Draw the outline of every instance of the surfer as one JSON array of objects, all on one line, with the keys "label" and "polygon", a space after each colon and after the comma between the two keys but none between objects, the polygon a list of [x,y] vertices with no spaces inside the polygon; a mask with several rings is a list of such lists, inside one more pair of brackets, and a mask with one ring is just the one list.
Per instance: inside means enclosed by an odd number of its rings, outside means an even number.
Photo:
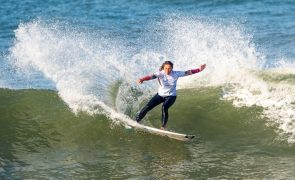
[{"label": "surfer", "polygon": [[173,68],[173,63],[170,61],[165,61],[160,68],[160,71],[150,75],[148,75],[139,79],[138,78],[138,83],[142,83],[149,80],[155,79],[157,78],[160,86],[159,87],[157,94],[153,96],[149,102],[146,105],[136,116],[136,121],[139,122],[144,118],[148,111],[149,111],[161,103],[163,103],[162,108],[162,125],[160,129],[165,130],[168,120],[168,110],[174,103],[176,99],[176,86],[178,78],[181,77],[190,75],[201,72],[202,71],[206,68],[206,64],[201,65],[199,68],[185,71],[174,71]]}]

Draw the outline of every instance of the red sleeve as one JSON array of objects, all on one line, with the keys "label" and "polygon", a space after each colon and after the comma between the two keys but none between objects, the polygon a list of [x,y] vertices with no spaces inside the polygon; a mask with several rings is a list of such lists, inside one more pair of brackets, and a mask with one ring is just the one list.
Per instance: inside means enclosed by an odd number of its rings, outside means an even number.
[{"label": "red sleeve", "polygon": [[193,69],[191,70],[192,74],[199,73],[201,71],[198,67],[197,69]]},{"label": "red sleeve", "polygon": [[157,76],[153,74],[154,75],[148,75],[141,78],[140,79],[140,80],[145,81],[157,78]]},{"label": "red sleeve", "polygon": [[140,79],[140,80],[145,81],[153,79],[152,78],[152,77],[148,75],[149,76],[145,76],[141,78]]}]

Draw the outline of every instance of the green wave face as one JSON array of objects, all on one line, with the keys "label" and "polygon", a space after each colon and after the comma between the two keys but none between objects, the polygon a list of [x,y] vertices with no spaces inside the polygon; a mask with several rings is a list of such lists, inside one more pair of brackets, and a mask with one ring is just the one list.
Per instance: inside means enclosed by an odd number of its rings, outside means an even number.
[{"label": "green wave face", "polygon": [[[168,128],[173,131],[194,134],[198,137],[193,142],[185,143],[154,135],[126,129],[102,115],[90,115],[83,113],[73,114],[66,104],[61,100],[55,91],[43,90],[13,90],[1,89],[0,97],[1,105],[0,125],[1,149],[0,153],[1,161],[0,175],[4,177],[28,178],[41,177],[43,173],[47,177],[65,177],[122,178],[142,177],[161,178],[187,178],[208,177],[223,177],[228,178],[233,176],[243,178],[248,177],[247,171],[253,173],[253,177],[267,176],[266,172],[270,169],[272,177],[279,177],[279,171],[283,169],[291,175],[294,156],[294,147],[279,139],[275,127],[265,125],[267,120],[261,117],[262,108],[256,107],[234,107],[230,101],[220,100],[222,93],[222,88],[203,88],[195,89],[179,90],[176,103],[170,108]],[[151,111],[143,121],[145,125],[160,126],[160,106]],[[286,163],[277,163],[278,158]],[[62,169],[57,173],[56,169]]]}]

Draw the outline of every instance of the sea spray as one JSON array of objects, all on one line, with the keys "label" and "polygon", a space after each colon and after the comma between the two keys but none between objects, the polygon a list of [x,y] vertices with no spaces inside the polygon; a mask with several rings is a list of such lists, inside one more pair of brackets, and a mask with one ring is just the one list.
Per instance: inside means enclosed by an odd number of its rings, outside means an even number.
[{"label": "sea spray", "polygon": [[[255,44],[252,43],[251,36],[245,33],[242,28],[234,23],[224,24],[204,19],[180,16],[167,18],[148,27],[150,32],[144,31],[140,39],[145,40],[136,47],[127,47],[120,40],[110,36],[106,37],[105,34],[95,34],[64,27],[57,23],[46,23],[39,20],[28,23],[21,24],[15,32],[15,43],[11,50],[10,58],[18,68],[30,72],[36,70],[44,74],[44,79],[48,79],[53,82],[61,98],[66,102],[73,112],[85,111],[91,114],[102,113],[114,120],[123,121],[127,120],[140,108],[139,104],[143,99],[156,92],[157,82],[146,82],[142,85],[136,85],[136,79],[141,76],[155,72],[164,60],[170,60],[174,62],[176,70],[186,70],[198,67],[203,63],[207,63],[207,68],[199,74],[179,79],[179,88],[197,88],[201,86],[221,86],[225,90],[219,99],[230,101],[237,107],[246,106],[258,106],[263,108],[263,115],[271,125],[275,124],[280,134],[287,137],[288,142],[293,143],[295,139],[295,132],[294,85],[287,82],[269,82],[259,75],[263,70],[265,60],[263,55],[256,51]],[[119,83],[117,94],[111,96],[111,87]],[[285,67],[280,67],[279,71],[283,72]],[[147,47],[142,49],[137,47]],[[159,42],[155,42],[158,38]]]},{"label": "sea spray", "polygon": [[21,24],[16,31],[16,41],[15,45],[11,50],[11,58],[15,61],[15,65],[23,70],[27,70],[32,68],[43,73],[45,77],[54,82],[60,95],[73,111],[76,112],[80,109],[87,108],[88,101],[94,97],[105,103],[108,101],[108,88],[111,83],[121,78],[120,71],[120,56],[116,49],[112,48],[107,39],[102,38],[93,40],[87,34],[77,32],[73,30],[64,30],[55,24],[51,25],[47,25],[39,21],[35,21],[27,24]]},{"label": "sea spray", "polygon": [[[127,90],[131,88],[130,82],[135,82],[135,78],[126,66],[123,51],[120,51],[120,44],[114,40],[110,40],[105,37],[95,34],[80,32],[74,29],[69,28],[67,29],[58,23],[48,24],[39,20],[25,24],[21,24],[15,32],[16,36],[15,44],[11,49],[11,54],[9,58],[17,69],[21,70],[25,74],[32,74],[37,71],[43,73],[44,77],[44,81],[49,80],[54,83],[59,95],[67,104],[74,113],[81,111],[91,114],[104,114],[115,122],[131,120],[124,113],[130,110],[129,104],[131,99],[126,97],[131,97],[130,92],[126,91],[122,95],[122,88],[126,86]],[[125,83],[120,83],[117,99],[115,105],[117,108],[112,106],[111,87],[116,84],[122,81],[123,79]],[[127,104],[126,99],[129,101]]]},{"label": "sea spray", "polygon": [[[265,80],[259,75],[259,72],[264,72],[266,68],[264,55],[256,51],[255,45],[252,41],[251,35],[247,34],[240,25],[233,23],[227,25],[209,20],[187,17],[176,17],[163,21],[160,27],[166,36],[166,41],[164,44],[164,51],[169,54],[171,59],[175,62],[177,68],[184,69],[195,67],[203,63],[207,64],[206,70],[198,75],[185,78],[179,80],[179,87],[183,88],[204,86],[222,86],[224,90],[221,100],[225,100],[232,101],[233,105],[237,107],[248,106],[258,106],[263,108],[263,112],[261,116],[267,118],[268,124],[276,126],[280,135],[290,143],[295,142],[295,109],[294,104],[295,100],[294,96],[295,88],[294,84],[283,82],[272,83]],[[291,67],[285,63],[280,63],[286,66],[279,65],[274,69],[280,69],[279,72],[283,72]],[[291,71],[291,75],[295,73]]]}]

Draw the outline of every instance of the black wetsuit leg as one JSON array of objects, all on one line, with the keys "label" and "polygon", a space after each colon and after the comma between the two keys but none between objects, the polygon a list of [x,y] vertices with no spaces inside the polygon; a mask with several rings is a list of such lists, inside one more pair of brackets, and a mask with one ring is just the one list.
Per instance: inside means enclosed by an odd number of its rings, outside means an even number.
[{"label": "black wetsuit leg", "polygon": [[165,128],[168,121],[168,111],[169,107],[171,107],[174,103],[176,100],[176,96],[166,96],[168,97],[164,97],[164,102],[162,108],[162,127],[164,127]]},{"label": "black wetsuit leg", "polygon": [[139,122],[144,118],[148,111],[149,111],[155,107],[156,106],[163,102],[164,102],[164,98],[160,96],[157,93],[147,104],[137,115],[136,117],[136,121]]}]

